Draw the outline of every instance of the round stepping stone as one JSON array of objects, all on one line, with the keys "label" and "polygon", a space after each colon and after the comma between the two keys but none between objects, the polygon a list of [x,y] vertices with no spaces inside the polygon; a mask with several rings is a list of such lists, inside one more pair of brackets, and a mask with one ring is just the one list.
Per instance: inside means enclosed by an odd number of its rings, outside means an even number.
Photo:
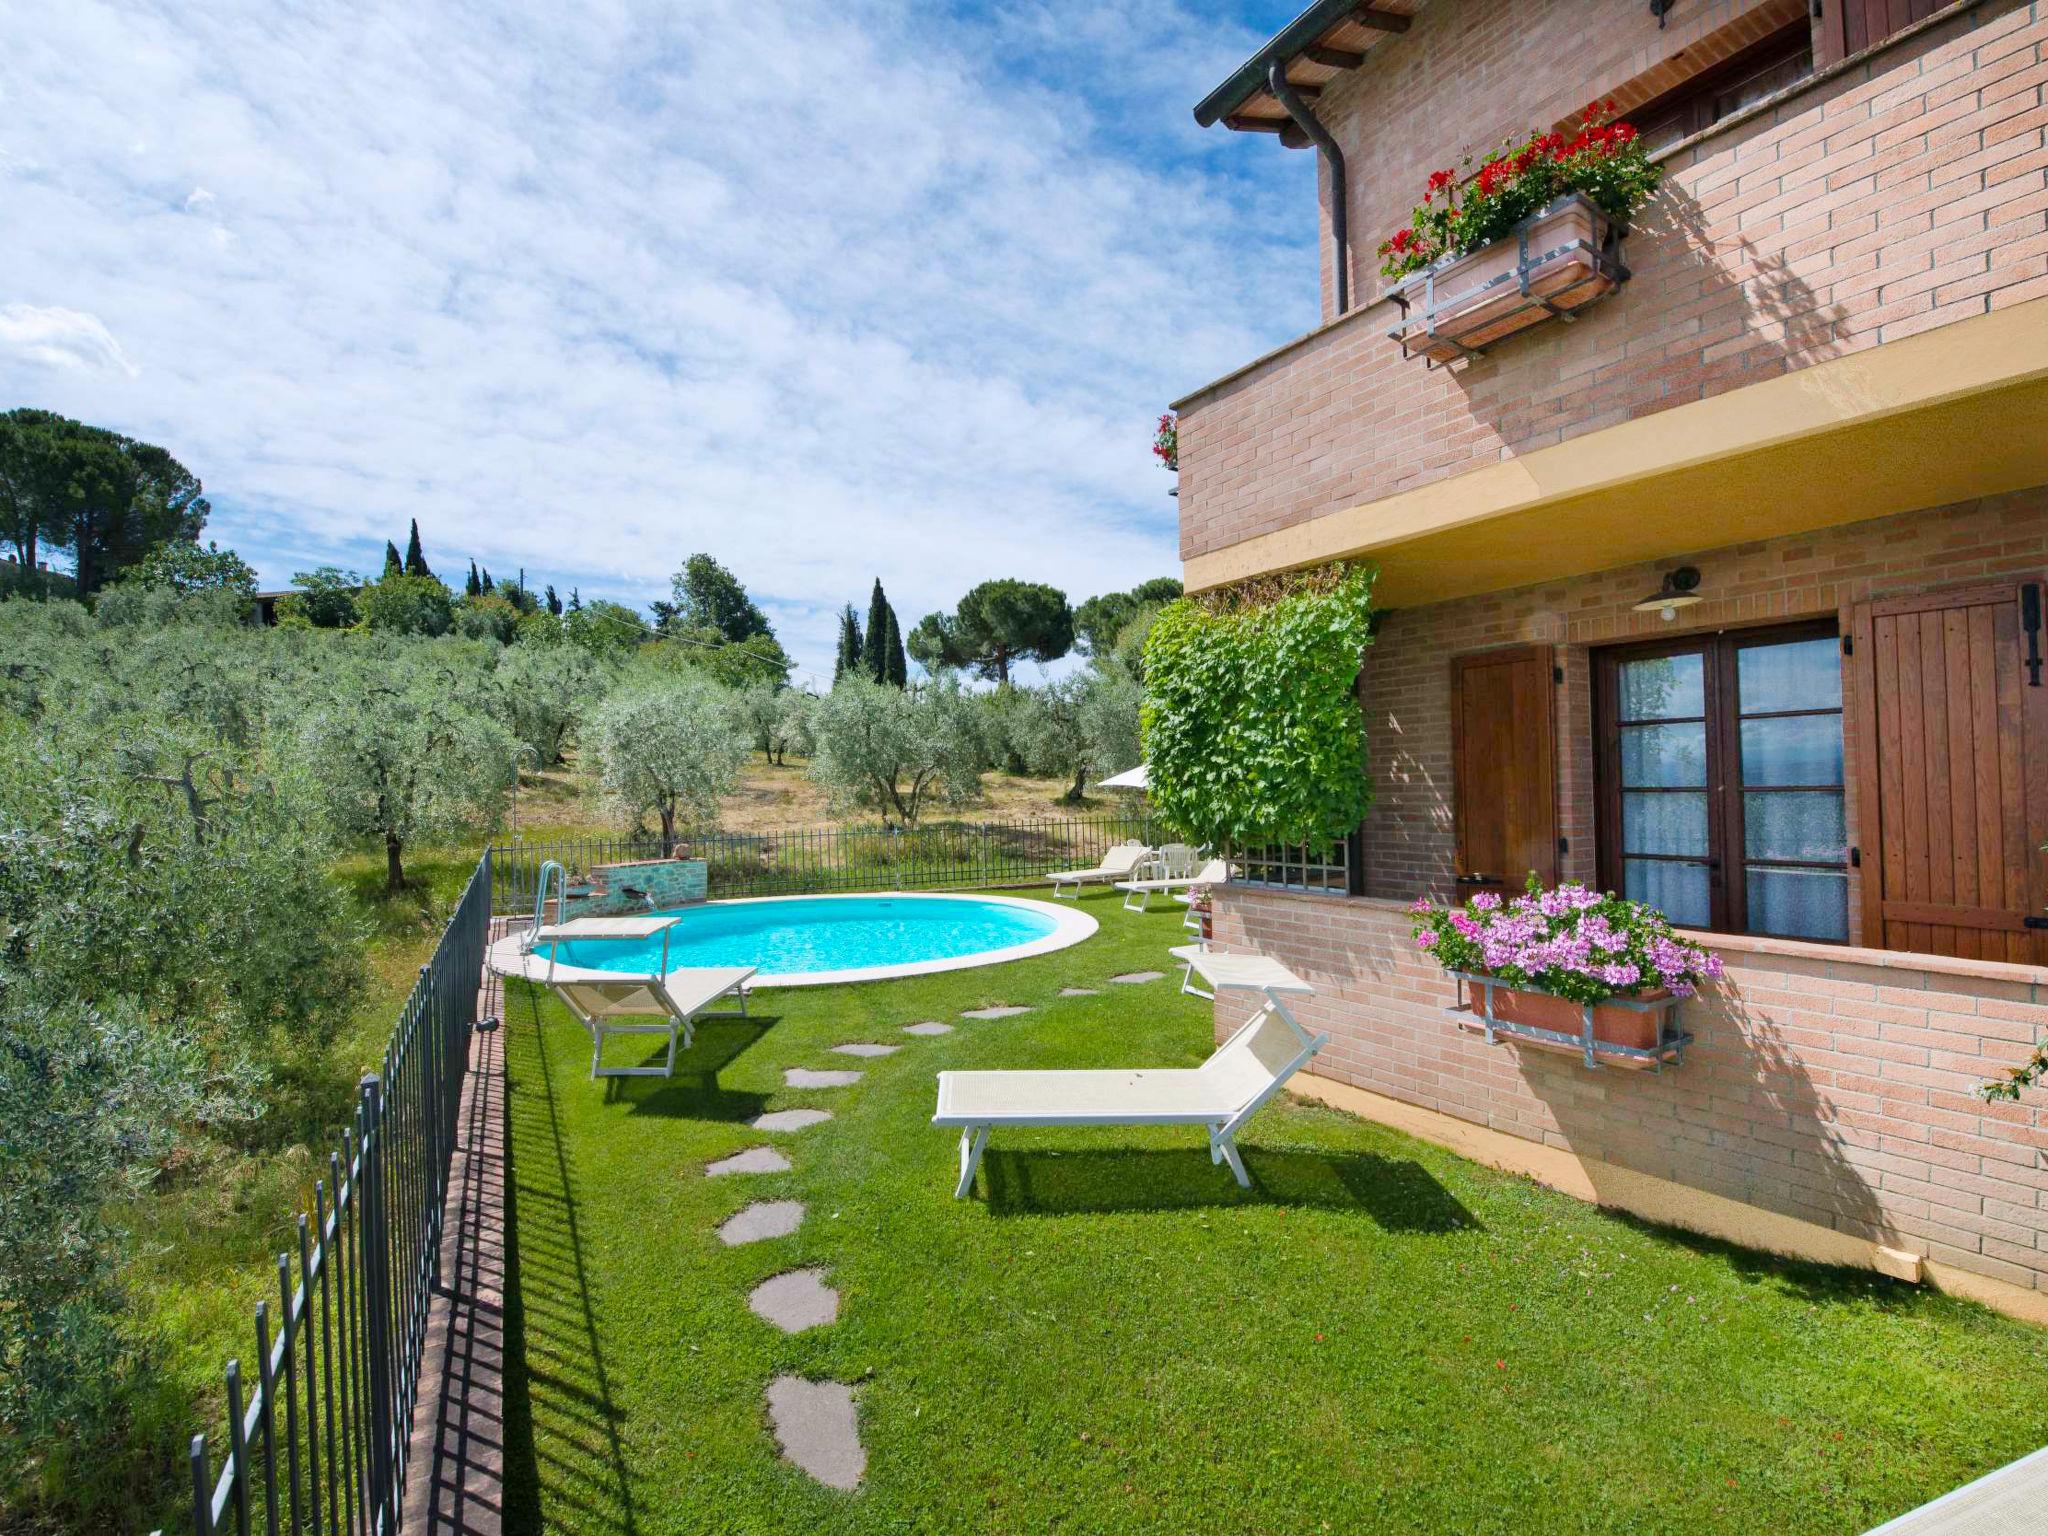
[{"label": "round stepping stone", "polygon": [[1130,985],[1141,984],[1164,979],[1165,973],[1154,970],[1121,974],[1110,978],[1111,983]]},{"label": "round stepping stone", "polygon": [[1019,1015],[1032,1011],[1026,1006],[1002,1005],[964,1012],[962,1017],[970,1019],[981,1020],[1001,1019]]},{"label": "round stepping stone", "polygon": [[1068,987],[1061,989],[1058,995],[1062,997],[1082,997],[1099,995],[1098,989],[1077,987]]},{"label": "round stepping stone", "polygon": [[737,1174],[755,1174],[788,1171],[792,1165],[780,1151],[768,1146],[750,1148],[709,1164],[705,1169],[706,1176],[715,1177]]},{"label": "round stepping stone", "polygon": [[904,1027],[903,1032],[922,1037],[934,1037],[952,1032],[953,1026],[940,1022],[931,1021],[917,1023]]},{"label": "round stepping stone", "polygon": [[812,1268],[792,1271],[774,1276],[755,1287],[748,1297],[748,1305],[755,1314],[784,1332],[792,1334],[834,1322],[838,1316],[839,1294],[836,1289],[824,1283],[825,1270]]},{"label": "round stepping stone", "polygon": [[757,1116],[747,1122],[750,1128],[773,1132],[796,1131],[832,1119],[830,1112],[818,1109],[799,1108],[767,1112]]},{"label": "round stepping stone", "polygon": [[727,1247],[787,1236],[795,1232],[803,1220],[805,1209],[804,1202],[793,1200],[754,1202],[729,1218],[718,1230],[719,1238]]},{"label": "round stepping stone", "polygon": [[826,1088],[850,1086],[862,1079],[863,1073],[851,1070],[820,1070],[796,1068],[784,1070],[785,1085],[794,1088]]},{"label": "round stepping stone", "polygon": [[767,1387],[767,1410],[784,1459],[827,1486],[848,1491],[858,1486],[865,1471],[865,1453],[858,1436],[857,1420],[851,1387],[838,1382],[815,1382],[791,1375],[777,1376]]},{"label": "round stepping stone", "polygon": [[835,1045],[831,1049],[834,1053],[865,1058],[874,1058],[887,1056],[900,1050],[901,1046],[862,1042],[854,1042]]}]

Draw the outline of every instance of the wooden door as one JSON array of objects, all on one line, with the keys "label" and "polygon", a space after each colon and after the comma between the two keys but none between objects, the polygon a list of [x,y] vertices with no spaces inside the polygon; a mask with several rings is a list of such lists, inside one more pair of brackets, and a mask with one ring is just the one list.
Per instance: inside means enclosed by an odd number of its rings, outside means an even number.
[{"label": "wooden door", "polygon": [[1484,888],[1519,893],[1532,870],[1547,884],[1557,881],[1558,859],[1554,733],[1555,674],[1553,648],[1543,645],[1461,656],[1453,662],[1452,761],[1457,874],[1462,895]]},{"label": "wooden door", "polygon": [[1850,631],[1856,698],[1858,832],[1862,874],[1863,943],[1875,947],[2048,965],[2048,853],[2048,648],[2040,583],[2008,583],[1859,604]]}]

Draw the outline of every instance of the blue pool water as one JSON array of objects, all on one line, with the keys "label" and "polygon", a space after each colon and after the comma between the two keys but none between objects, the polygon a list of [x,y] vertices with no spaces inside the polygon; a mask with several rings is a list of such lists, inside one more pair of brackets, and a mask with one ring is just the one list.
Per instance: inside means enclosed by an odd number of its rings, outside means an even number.
[{"label": "blue pool water", "polygon": [[[955,959],[1018,946],[1049,937],[1061,925],[1054,914],[974,897],[878,897],[794,898],[708,905],[687,909],[668,934],[667,967],[752,965],[764,978]],[[558,964],[643,975],[662,968],[662,941],[658,938],[647,942],[568,941],[556,946]]]}]

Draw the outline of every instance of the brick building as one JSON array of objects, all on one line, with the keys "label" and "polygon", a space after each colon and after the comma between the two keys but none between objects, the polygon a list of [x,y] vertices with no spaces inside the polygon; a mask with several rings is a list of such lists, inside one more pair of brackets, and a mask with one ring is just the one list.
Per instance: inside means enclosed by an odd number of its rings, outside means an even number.
[{"label": "brick building", "polygon": [[[2048,620],[2048,4],[1995,0],[1382,0],[1312,6],[1197,107],[1198,120],[1312,150],[1321,162],[1322,324],[1179,402],[1181,544],[1191,590],[1342,558],[1376,564],[1383,621],[1360,677],[1377,802],[1347,849],[1250,864],[1217,905],[1218,940],[1274,952],[1317,982],[1328,1091],[1354,1107],[1620,1206],[1789,1251],[1896,1268],[2048,1320],[2048,1096],[1988,1105],[1974,1091],[2048,1033]],[[1627,280],[1602,300],[1436,367],[1389,338],[1408,319],[1377,276],[1376,246],[1403,220],[1430,170],[1610,96],[1644,132],[1666,180],[1614,252]],[[1408,941],[1407,902],[1520,883],[1528,871],[1624,890],[1700,930],[1729,964],[1727,984],[1682,1006],[1684,1060],[1654,1074],[1480,1038],[1447,1012],[1456,990]]]}]

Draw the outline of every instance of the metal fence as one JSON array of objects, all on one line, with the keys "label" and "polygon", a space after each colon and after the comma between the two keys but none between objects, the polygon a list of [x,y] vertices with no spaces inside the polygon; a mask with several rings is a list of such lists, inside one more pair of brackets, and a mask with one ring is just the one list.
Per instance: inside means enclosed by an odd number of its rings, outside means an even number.
[{"label": "metal fence", "polygon": [[672,856],[705,859],[710,898],[853,891],[977,887],[1029,884],[1057,869],[1095,864],[1110,845],[1133,838],[1148,842],[1170,839],[1144,812],[1030,820],[926,823],[911,829],[845,826],[756,833],[702,827],[678,833],[667,845],[657,836],[613,836],[511,843],[491,849],[494,874],[493,910],[503,914],[531,910],[540,866],[552,859],[568,870],[572,889],[602,865]]},{"label": "metal fence", "polygon": [[489,927],[492,862],[485,852],[399,1016],[379,1072],[364,1076],[352,1122],[329,1153],[327,1177],[314,1185],[313,1210],[298,1217],[296,1251],[276,1255],[278,1303],[256,1306],[253,1327],[255,1373],[245,1380],[239,1359],[225,1368],[226,1426],[217,1478],[207,1435],[190,1442],[191,1529],[199,1536],[317,1532],[340,1536],[377,1536],[397,1530],[407,1471],[407,1448],[432,1294],[439,1278],[443,1202]]},{"label": "metal fence", "polygon": [[1241,883],[1275,889],[1358,895],[1362,861],[1358,838],[1355,834],[1323,848],[1300,845],[1276,845],[1245,851],[1236,857]]}]

